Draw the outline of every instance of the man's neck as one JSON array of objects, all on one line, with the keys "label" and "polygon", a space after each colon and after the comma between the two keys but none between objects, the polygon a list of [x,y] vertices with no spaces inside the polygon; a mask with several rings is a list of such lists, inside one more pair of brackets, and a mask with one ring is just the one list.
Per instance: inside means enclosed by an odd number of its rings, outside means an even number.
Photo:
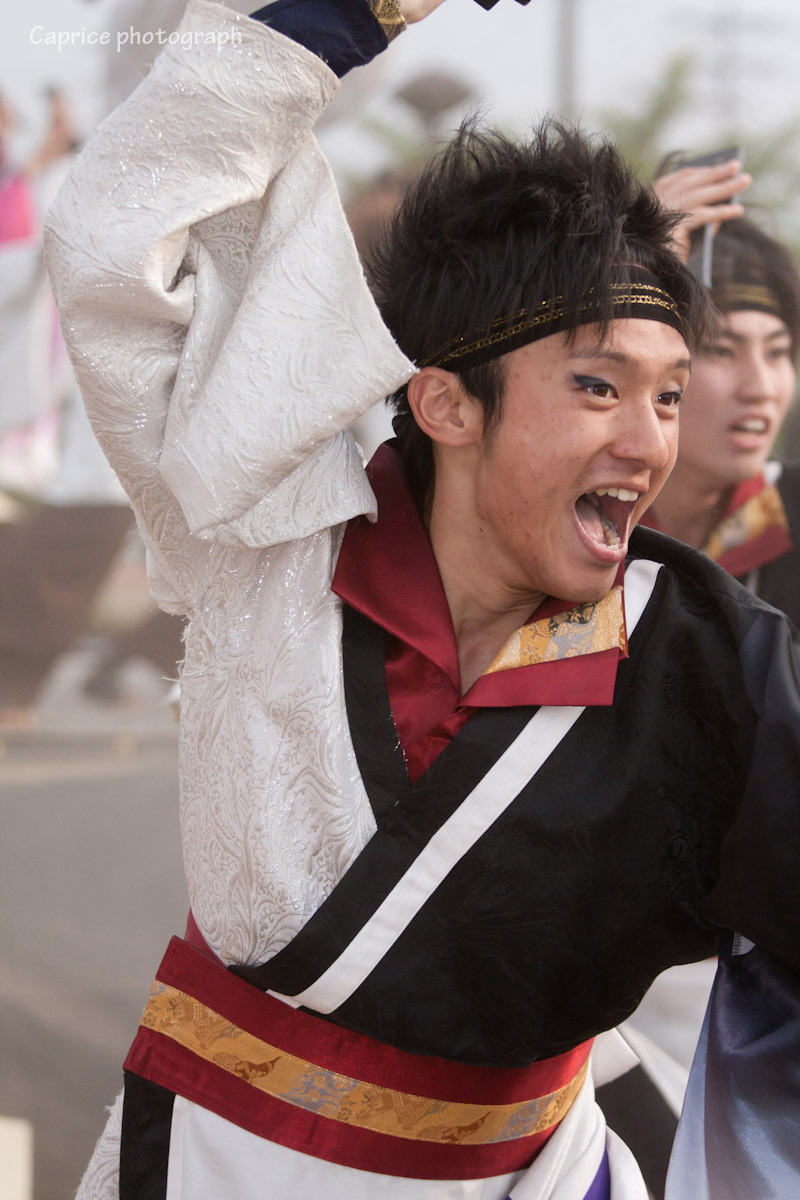
[{"label": "man's neck", "polygon": [[719,522],[726,507],[733,489],[697,478],[691,471],[682,471],[676,467],[653,506],[653,514],[661,529],[671,536],[697,549],[701,549],[706,543],[711,532]]},{"label": "man's neck", "polygon": [[437,498],[427,522],[431,541],[449,606],[457,644],[462,696],[485,671],[511,635],[526,622],[545,597],[542,593],[514,590],[503,583],[502,571],[486,559],[475,531],[479,524],[462,511],[457,520],[451,516],[452,509]]}]

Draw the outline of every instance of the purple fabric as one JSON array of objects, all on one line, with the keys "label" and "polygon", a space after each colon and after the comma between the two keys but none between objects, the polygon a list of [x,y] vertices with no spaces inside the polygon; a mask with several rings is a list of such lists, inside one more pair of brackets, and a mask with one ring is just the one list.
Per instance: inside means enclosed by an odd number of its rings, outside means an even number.
[{"label": "purple fabric", "polygon": [[[610,1179],[610,1172],[607,1151],[604,1151],[603,1158],[593,1181],[585,1195],[583,1200],[611,1200]],[[506,1199],[511,1200],[511,1196]]]},{"label": "purple fabric", "polygon": [[584,1200],[611,1200],[610,1173],[608,1157],[607,1151],[604,1151],[603,1158],[593,1181],[585,1195]]}]

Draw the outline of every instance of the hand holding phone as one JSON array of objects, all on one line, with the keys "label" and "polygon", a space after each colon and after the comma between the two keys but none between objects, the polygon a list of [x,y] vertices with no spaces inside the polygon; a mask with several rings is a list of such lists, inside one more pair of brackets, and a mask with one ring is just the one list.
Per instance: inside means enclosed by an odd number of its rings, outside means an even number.
[{"label": "hand holding phone", "polygon": [[697,229],[705,227],[702,274],[704,283],[710,287],[710,256],[713,237],[721,222],[742,217],[745,208],[734,198],[752,182],[751,176],[742,172],[742,150],[738,147],[730,147],[710,154],[689,158],[673,158],[670,169],[655,181],[653,188],[660,201],[668,208],[686,214],[675,230],[674,237],[678,251],[684,262],[688,260],[691,235]]}]

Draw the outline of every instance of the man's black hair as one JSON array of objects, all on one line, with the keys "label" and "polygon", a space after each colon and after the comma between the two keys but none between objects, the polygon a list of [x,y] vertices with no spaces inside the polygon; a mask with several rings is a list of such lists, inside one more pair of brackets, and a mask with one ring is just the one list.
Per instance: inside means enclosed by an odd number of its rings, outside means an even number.
[{"label": "man's black hair", "polygon": [[[672,250],[671,233],[680,218],[662,207],[649,187],[640,183],[612,143],[550,119],[538,126],[527,140],[521,142],[469,119],[451,142],[410,188],[384,235],[373,245],[366,268],[383,318],[405,355],[419,363],[447,342],[519,310],[562,296],[568,330],[577,325],[579,308],[589,288],[600,298],[599,321],[603,325],[613,318],[610,283],[620,280],[620,269],[635,264],[651,271],[677,304],[690,348],[704,336],[712,320],[708,296]],[[398,436],[410,476],[419,485],[426,485],[433,473],[430,441],[418,428],[408,406],[407,387],[390,396]],[[484,408],[484,430],[489,433],[499,422],[506,364],[502,357],[457,373],[463,386]]]},{"label": "man's black hair", "polygon": [[[776,299],[780,317],[786,324],[790,334],[794,360],[800,356],[800,272],[791,251],[747,217],[723,223],[714,239],[712,263],[712,293],[724,310],[726,293],[731,286],[743,280],[762,285]],[[693,237],[693,248],[702,233]]]}]

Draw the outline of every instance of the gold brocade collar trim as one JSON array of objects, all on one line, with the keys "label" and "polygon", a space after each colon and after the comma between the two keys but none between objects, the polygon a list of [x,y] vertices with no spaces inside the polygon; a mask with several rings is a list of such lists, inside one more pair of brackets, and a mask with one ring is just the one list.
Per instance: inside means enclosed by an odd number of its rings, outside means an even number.
[{"label": "gold brocade collar trim", "polygon": [[711,533],[703,549],[704,554],[718,562],[725,554],[773,528],[789,529],[788,519],[777,487],[772,484],[747,501],[719,523]]},{"label": "gold brocade collar trim", "polygon": [[617,647],[623,654],[627,653],[627,640],[625,628],[622,585],[617,585],[599,601],[583,603],[569,610],[523,626],[511,636],[484,674],[490,674],[519,667],[595,653]]}]

